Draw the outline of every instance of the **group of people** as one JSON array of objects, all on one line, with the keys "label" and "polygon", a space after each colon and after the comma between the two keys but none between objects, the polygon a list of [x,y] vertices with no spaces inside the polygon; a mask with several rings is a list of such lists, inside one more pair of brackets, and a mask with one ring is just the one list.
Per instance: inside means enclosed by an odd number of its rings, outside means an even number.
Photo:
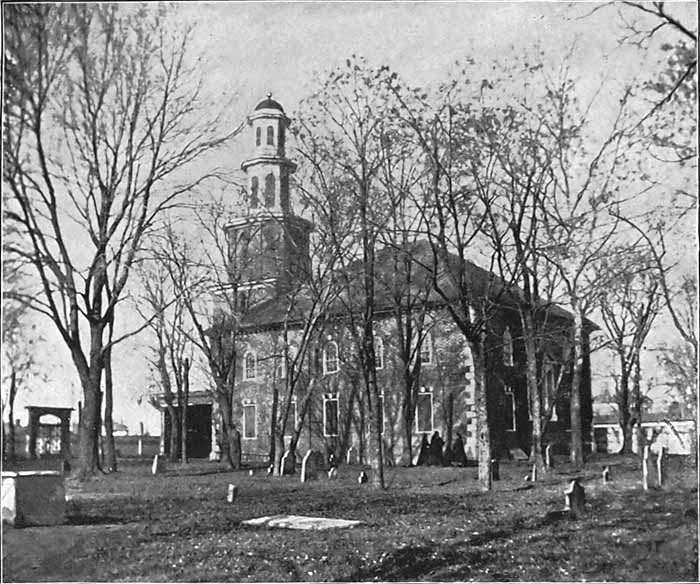
[{"label": "group of people", "polygon": [[438,431],[434,431],[429,443],[426,434],[423,434],[417,464],[419,466],[423,465],[428,466],[448,466],[452,465],[467,466],[467,460],[464,447],[464,442],[461,434],[457,433],[456,437],[452,442],[451,446],[445,447],[445,443]]}]

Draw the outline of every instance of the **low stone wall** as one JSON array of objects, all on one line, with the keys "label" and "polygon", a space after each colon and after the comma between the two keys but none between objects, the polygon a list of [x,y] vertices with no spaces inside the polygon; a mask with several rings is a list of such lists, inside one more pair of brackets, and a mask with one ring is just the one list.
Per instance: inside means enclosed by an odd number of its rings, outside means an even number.
[{"label": "low stone wall", "polygon": [[62,472],[54,471],[23,471],[19,472],[2,472],[2,521],[17,527],[25,526],[54,525],[64,523],[66,514],[65,491]]}]

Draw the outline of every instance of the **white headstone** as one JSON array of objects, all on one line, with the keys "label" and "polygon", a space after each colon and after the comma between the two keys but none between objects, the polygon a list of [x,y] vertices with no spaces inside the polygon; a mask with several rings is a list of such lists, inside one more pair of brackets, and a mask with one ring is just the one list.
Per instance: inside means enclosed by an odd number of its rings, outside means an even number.
[{"label": "white headstone", "polygon": [[354,446],[350,446],[347,451],[346,456],[346,464],[352,464],[354,460]]},{"label": "white headstone", "polygon": [[318,471],[317,462],[317,455],[313,450],[309,450],[304,457],[302,461],[301,474],[301,482],[303,483],[317,478]]},{"label": "white headstone", "polygon": [[227,502],[229,503],[233,503],[237,497],[239,493],[238,488],[236,485],[230,484],[228,486],[227,498]]},{"label": "white headstone", "polygon": [[250,469],[248,474],[250,475],[248,476],[254,476],[254,470],[252,469]]},{"label": "white headstone", "polygon": [[155,475],[162,470],[162,466],[160,462],[159,456],[157,453],[154,457],[152,465],[152,474]]},{"label": "white headstone", "polygon": [[545,463],[547,468],[551,468],[552,467],[551,448],[551,444],[547,444],[545,451]]},{"label": "white headstone", "polygon": [[585,489],[579,484],[578,479],[573,479],[565,491],[566,505],[566,509],[570,511],[571,517],[575,519],[583,515],[585,499]]},{"label": "white headstone", "polygon": [[365,471],[361,471],[358,477],[358,484],[363,484],[368,482],[368,477]]},{"label": "white headstone", "polygon": [[333,480],[337,479],[338,474],[337,467],[332,467],[328,472],[328,476],[329,480]]},{"label": "white headstone", "polygon": [[138,442],[138,455],[140,458],[143,454],[143,442],[141,437],[139,437]]},{"label": "white headstone", "polygon": [[649,487],[648,478],[648,466],[649,450],[649,446],[645,444],[643,452],[642,466],[643,482],[643,489],[647,491]]},{"label": "white headstone", "polygon": [[603,483],[606,484],[611,481],[611,474],[609,466],[607,466],[602,470],[602,475]]},{"label": "white headstone", "polygon": [[290,452],[286,451],[283,456],[280,463],[280,475],[288,475],[294,473],[294,459]]}]

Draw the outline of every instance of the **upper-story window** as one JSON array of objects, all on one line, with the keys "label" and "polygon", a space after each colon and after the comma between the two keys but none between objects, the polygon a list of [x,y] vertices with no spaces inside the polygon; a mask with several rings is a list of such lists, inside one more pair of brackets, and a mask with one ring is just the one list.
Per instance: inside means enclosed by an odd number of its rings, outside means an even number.
[{"label": "upper-story window", "polygon": [[269,208],[274,206],[275,198],[275,176],[271,173],[265,177],[265,191],[264,195],[265,201],[265,206]]},{"label": "upper-story window", "polygon": [[384,344],[382,338],[376,338],[374,347],[375,355],[375,363],[376,369],[380,370],[384,368]]},{"label": "upper-story window", "polygon": [[433,352],[432,339],[429,333],[424,336],[421,344],[420,357],[422,365],[429,365],[433,363]]},{"label": "upper-story window", "polygon": [[257,361],[255,353],[252,351],[247,351],[244,356],[244,367],[243,376],[245,380],[251,380],[257,378]]},{"label": "upper-story window", "polygon": [[274,145],[274,131],[273,126],[268,126],[267,129],[267,145]]},{"label": "upper-story window", "polygon": [[507,326],[503,334],[503,364],[511,368],[514,364],[513,351],[513,341],[509,326],[508,328]]},{"label": "upper-story window", "polygon": [[249,204],[250,208],[257,208],[259,200],[259,178],[255,176],[251,178],[251,185],[250,200]]},{"label": "upper-story window", "polygon": [[330,374],[339,371],[339,363],[338,346],[335,341],[329,341],[324,348],[322,356],[323,366],[323,374]]},{"label": "upper-story window", "polygon": [[261,145],[262,133],[262,129],[261,127],[257,127],[256,130],[256,146],[260,146]]}]

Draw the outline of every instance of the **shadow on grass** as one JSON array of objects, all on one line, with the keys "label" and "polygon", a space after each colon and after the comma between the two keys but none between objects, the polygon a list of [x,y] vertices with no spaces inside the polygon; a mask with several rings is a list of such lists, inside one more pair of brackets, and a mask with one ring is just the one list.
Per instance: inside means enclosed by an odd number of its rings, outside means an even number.
[{"label": "shadow on grass", "polygon": [[89,515],[78,513],[72,513],[67,516],[66,521],[68,525],[82,526],[97,525],[123,525],[132,522],[126,519],[114,516],[107,516]]},{"label": "shadow on grass", "polygon": [[475,535],[464,541],[445,546],[442,542],[435,542],[431,545],[407,546],[392,552],[382,559],[380,563],[370,568],[361,568],[347,578],[343,578],[344,581],[365,581],[369,580],[392,581],[414,581],[437,575],[445,577],[445,569],[452,575],[459,575],[462,579],[488,562],[488,551],[480,548],[496,541],[513,535],[513,530],[502,529]]}]

